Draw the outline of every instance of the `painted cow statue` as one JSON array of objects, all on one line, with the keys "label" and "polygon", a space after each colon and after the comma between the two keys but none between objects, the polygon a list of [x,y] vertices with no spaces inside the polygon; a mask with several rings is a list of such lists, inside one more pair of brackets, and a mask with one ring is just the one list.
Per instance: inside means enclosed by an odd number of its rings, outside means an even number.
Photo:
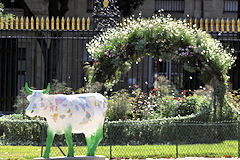
[{"label": "painted cow statue", "polygon": [[107,99],[102,95],[98,93],[92,93],[69,95],[58,94],[54,95],[48,95],[50,88],[50,84],[48,84],[47,89],[43,90],[33,90],[29,88],[27,82],[25,85],[26,90],[31,94],[27,98],[30,103],[26,110],[26,114],[31,117],[38,116],[46,118],[48,124],[47,135],[46,149],[43,156],[45,158],[49,158],[50,150],[55,134],[65,134],[66,141],[68,146],[68,153],[67,157],[74,157],[74,152],[72,142],[72,133],[84,133],[86,138],[87,145],[88,147],[87,156],[94,156],[97,147],[103,137],[103,125],[106,113],[107,107]]}]

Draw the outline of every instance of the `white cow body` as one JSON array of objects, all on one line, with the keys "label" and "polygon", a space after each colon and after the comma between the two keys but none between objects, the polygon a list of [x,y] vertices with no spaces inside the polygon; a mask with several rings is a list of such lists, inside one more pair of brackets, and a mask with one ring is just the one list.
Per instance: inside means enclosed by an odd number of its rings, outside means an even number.
[{"label": "white cow body", "polygon": [[54,132],[58,134],[63,134],[65,129],[70,126],[72,129],[72,133],[84,133],[87,137],[96,132],[99,127],[103,125],[106,112],[107,108],[107,99],[103,95],[96,93],[91,93],[70,95],[66,95],[60,94],[52,95],[42,94],[42,91],[34,91],[33,94],[27,97],[30,102],[29,106],[26,110],[26,114],[31,117],[36,116],[45,117],[50,128]]}]

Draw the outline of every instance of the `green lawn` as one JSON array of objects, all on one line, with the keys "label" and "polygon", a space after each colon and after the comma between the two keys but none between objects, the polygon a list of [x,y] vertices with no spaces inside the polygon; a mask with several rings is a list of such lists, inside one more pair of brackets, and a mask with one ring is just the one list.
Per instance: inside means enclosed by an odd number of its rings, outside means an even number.
[{"label": "green lawn", "polygon": [[[202,144],[180,145],[178,147],[179,157],[196,156],[203,157],[207,156],[214,157],[223,157],[226,155],[234,157],[238,156],[238,141],[223,141],[225,142],[214,144]],[[150,158],[171,157],[176,157],[176,145],[146,145],[132,146],[128,146],[112,146],[112,157],[137,158]],[[33,146],[0,146],[0,159],[11,159],[15,160],[26,159],[32,159],[35,157],[40,157],[41,151],[41,147]],[[110,146],[99,146],[97,150],[97,155],[105,155],[106,157],[110,157]],[[75,155],[86,155],[87,147],[75,147]],[[51,154],[52,157],[58,156],[62,156],[61,152],[59,151],[57,147],[53,147]],[[66,153],[68,148],[62,147],[63,151]]]}]

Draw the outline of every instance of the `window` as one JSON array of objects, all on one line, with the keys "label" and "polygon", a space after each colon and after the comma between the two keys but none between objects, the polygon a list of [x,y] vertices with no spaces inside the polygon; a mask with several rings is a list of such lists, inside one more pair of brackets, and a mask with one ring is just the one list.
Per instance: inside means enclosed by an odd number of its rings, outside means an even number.
[{"label": "window", "polygon": [[184,2],[185,4],[184,0],[155,0],[155,11],[157,12],[159,10],[164,10],[164,12],[184,12],[184,6],[185,8]]},{"label": "window", "polygon": [[238,10],[238,0],[224,0],[224,12],[237,12]]}]

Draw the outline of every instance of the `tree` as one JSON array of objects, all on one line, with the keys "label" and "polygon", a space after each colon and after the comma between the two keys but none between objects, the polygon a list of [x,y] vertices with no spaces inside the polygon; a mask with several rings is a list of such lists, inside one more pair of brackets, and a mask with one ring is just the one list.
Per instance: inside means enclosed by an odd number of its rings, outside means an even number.
[{"label": "tree", "polygon": [[4,4],[0,2],[0,18],[4,17],[2,18],[6,19],[4,18],[9,18],[14,17],[14,15],[9,13],[8,14],[4,14]]},{"label": "tree", "polygon": [[118,0],[116,4],[118,6],[121,13],[123,17],[126,17],[131,16],[131,15],[135,9],[136,9],[141,5],[142,5],[144,0]]}]

